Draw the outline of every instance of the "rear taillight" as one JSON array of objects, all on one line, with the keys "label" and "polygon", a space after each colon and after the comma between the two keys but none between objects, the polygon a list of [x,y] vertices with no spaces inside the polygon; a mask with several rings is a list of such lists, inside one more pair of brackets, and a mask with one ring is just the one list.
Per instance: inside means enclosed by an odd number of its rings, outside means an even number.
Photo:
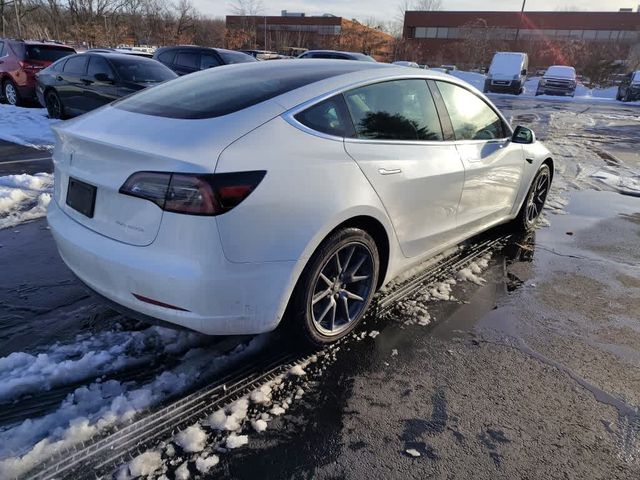
[{"label": "rear taillight", "polygon": [[120,189],[119,193],[148,200],[156,204],[165,211],[195,215],[219,215],[232,209],[248,197],[265,176],[266,171],[248,171],[244,172],[213,174],[200,174],[157,172],[136,172],[127,179]]},{"label": "rear taillight", "polygon": [[45,68],[44,66],[38,64],[34,64],[27,61],[21,61],[23,62],[19,62],[22,68],[23,69],[27,72],[35,73]]}]

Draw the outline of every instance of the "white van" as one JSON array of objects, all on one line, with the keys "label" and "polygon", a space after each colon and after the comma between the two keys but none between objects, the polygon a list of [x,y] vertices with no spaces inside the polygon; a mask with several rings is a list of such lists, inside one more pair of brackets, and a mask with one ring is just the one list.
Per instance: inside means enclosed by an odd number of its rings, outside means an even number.
[{"label": "white van", "polygon": [[497,52],[494,56],[485,81],[484,92],[503,93],[510,93],[518,95],[523,92],[528,69],[528,54],[519,52]]}]

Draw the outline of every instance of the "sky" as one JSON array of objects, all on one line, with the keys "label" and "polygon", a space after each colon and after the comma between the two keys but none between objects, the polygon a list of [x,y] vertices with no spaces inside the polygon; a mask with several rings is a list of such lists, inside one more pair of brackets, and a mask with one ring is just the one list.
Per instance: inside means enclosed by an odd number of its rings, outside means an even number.
[{"label": "sky", "polygon": [[[294,12],[304,12],[308,15],[317,15],[327,13],[348,18],[368,19],[372,17],[380,21],[392,21],[398,14],[398,6],[402,0],[261,0],[264,6],[262,14],[269,15],[280,15],[281,10],[286,10]],[[606,2],[599,0],[527,0],[526,10],[535,11],[552,11],[560,9],[573,8],[590,11],[617,11],[621,8],[632,8],[637,10],[640,0],[610,0]],[[442,0],[443,10],[519,10],[521,5],[520,0]],[[232,13],[232,1],[218,0],[191,0],[201,13],[211,16],[223,16]]]}]

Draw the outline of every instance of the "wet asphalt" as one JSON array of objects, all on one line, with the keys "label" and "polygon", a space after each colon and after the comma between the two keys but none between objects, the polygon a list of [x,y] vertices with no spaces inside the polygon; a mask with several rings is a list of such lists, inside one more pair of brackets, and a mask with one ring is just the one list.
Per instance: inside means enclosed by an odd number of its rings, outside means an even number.
[{"label": "wet asphalt", "polygon": [[[379,336],[345,342],[335,359],[310,380],[306,396],[296,401],[286,415],[273,421],[265,433],[251,435],[250,445],[222,457],[215,478],[381,478],[509,478],[640,479],[640,199],[609,191],[571,189],[564,192],[568,203],[563,214],[549,215],[550,225],[527,237],[515,237],[494,255],[482,286],[460,282],[453,288],[456,301],[427,303],[433,321],[429,326],[407,325],[401,311],[368,320],[362,331],[378,330]],[[34,351],[55,341],[70,342],[77,333],[111,328],[116,314],[87,294],[60,261],[44,219],[0,231],[0,358],[14,351]],[[564,132],[591,146],[612,144],[621,157],[637,161],[634,132],[614,115],[610,121]],[[51,171],[41,154],[0,144],[0,173]],[[532,100],[530,117],[524,103],[513,114],[517,121],[537,125],[541,138],[555,135],[547,126],[548,113]],[[609,115],[611,106],[550,105],[548,109],[565,108],[580,114],[584,106]],[[610,138],[613,127],[621,135],[618,140]],[[418,458],[406,453],[409,448],[420,452]],[[509,100],[500,99],[499,106],[509,107]]]}]

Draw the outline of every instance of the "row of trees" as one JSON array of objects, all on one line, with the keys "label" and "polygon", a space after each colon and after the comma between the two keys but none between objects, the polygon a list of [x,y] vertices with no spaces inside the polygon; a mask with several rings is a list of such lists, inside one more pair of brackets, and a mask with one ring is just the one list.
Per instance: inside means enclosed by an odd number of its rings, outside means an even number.
[{"label": "row of trees", "polygon": [[1,36],[42,39],[53,39],[90,46],[113,46],[123,43],[158,45],[172,43],[184,43],[219,44],[224,41],[225,27],[223,20],[204,17],[194,7],[190,0],[0,0],[0,8]]}]

